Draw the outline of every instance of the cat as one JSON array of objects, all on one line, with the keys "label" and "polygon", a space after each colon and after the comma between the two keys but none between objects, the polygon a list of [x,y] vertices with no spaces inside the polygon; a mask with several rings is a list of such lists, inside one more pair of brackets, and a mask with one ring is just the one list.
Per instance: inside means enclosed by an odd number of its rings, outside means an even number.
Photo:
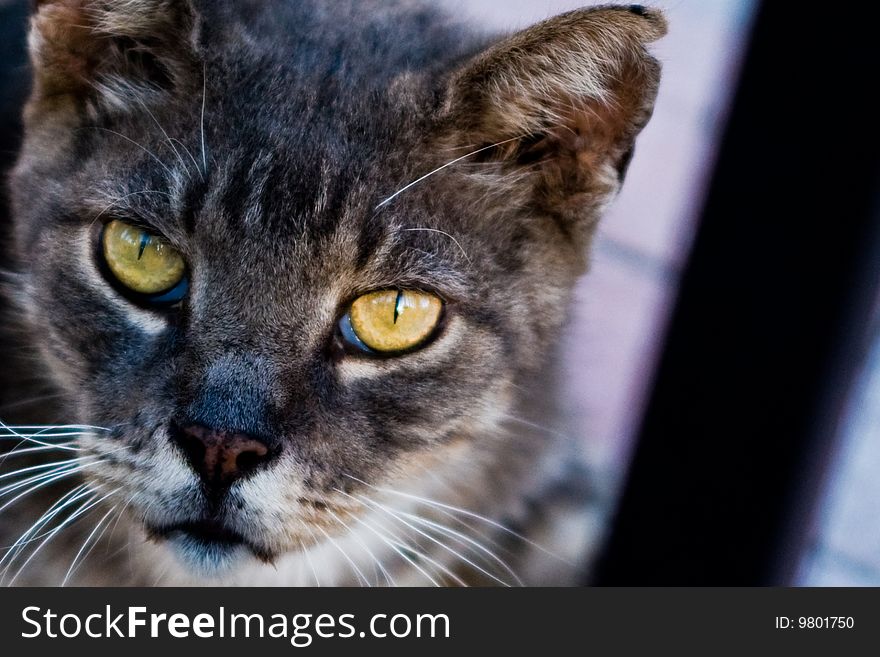
[{"label": "cat", "polygon": [[646,48],[667,30],[661,12],[636,5],[590,7],[566,13],[511,35],[486,35],[428,4],[414,1],[38,0],[28,36],[34,82],[24,112],[24,143],[9,179],[15,266],[7,284],[25,334],[59,398],[39,405],[46,426],[3,425],[4,443],[17,447],[5,457],[0,490],[3,583],[44,585],[567,585],[584,583],[601,534],[603,510],[574,440],[553,430],[558,339],[577,278],[585,272],[598,219],[621,186],[639,133],[651,116],[661,67]]}]

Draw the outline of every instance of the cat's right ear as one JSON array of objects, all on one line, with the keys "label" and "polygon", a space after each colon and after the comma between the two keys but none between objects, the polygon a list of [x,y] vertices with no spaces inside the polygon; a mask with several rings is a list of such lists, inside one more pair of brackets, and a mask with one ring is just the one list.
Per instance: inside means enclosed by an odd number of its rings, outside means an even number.
[{"label": "cat's right ear", "polygon": [[620,186],[637,136],[651,115],[660,77],[660,65],[646,47],[666,33],[666,22],[661,12],[636,5],[609,5],[576,10],[550,19],[508,37],[465,64],[448,81],[441,117],[447,126],[440,144],[443,153],[466,153],[486,166],[464,170],[477,173],[471,177],[505,200],[506,206],[515,204],[552,214],[569,233],[580,234],[591,229],[603,207]]},{"label": "cat's right ear", "polygon": [[36,120],[55,118],[67,123],[104,113],[131,112],[132,106],[152,95],[160,94],[180,83],[191,71],[196,52],[197,21],[195,12],[187,0],[35,0],[29,39],[29,47],[34,76],[33,91],[26,118]]}]

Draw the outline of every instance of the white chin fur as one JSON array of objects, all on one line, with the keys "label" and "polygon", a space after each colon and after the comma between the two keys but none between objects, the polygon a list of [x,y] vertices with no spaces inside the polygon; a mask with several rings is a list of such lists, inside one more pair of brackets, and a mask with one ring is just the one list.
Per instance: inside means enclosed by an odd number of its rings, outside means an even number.
[{"label": "white chin fur", "polygon": [[186,532],[173,532],[167,539],[167,544],[179,564],[186,570],[198,577],[208,579],[216,579],[226,577],[243,564],[252,562],[254,558],[246,546],[217,542],[210,542],[196,538]]}]

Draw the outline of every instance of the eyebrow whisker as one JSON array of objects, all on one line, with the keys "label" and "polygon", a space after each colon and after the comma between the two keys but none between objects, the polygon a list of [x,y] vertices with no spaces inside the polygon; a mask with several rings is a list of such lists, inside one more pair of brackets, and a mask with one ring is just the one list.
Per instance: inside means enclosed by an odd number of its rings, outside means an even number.
[{"label": "eyebrow whisker", "polygon": [[378,210],[388,204],[395,198],[409,189],[441,171],[467,158],[498,146],[515,141],[521,140],[523,136],[517,136],[477,149],[450,161],[409,183],[379,203],[373,210]]}]

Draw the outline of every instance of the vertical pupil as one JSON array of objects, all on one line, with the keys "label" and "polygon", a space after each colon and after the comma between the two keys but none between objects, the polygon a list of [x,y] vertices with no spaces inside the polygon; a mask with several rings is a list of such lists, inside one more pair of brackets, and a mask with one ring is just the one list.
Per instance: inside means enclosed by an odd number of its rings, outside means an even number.
[{"label": "vertical pupil", "polygon": [[141,259],[146,248],[150,242],[150,237],[146,232],[142,232],[140,236],[139,248],[137,260]]},{"label": "vertical pupil", "polygon": [[394,309],[393,322],[395,325],[402,310],[403,292],[399,290],[397,293]]}]

